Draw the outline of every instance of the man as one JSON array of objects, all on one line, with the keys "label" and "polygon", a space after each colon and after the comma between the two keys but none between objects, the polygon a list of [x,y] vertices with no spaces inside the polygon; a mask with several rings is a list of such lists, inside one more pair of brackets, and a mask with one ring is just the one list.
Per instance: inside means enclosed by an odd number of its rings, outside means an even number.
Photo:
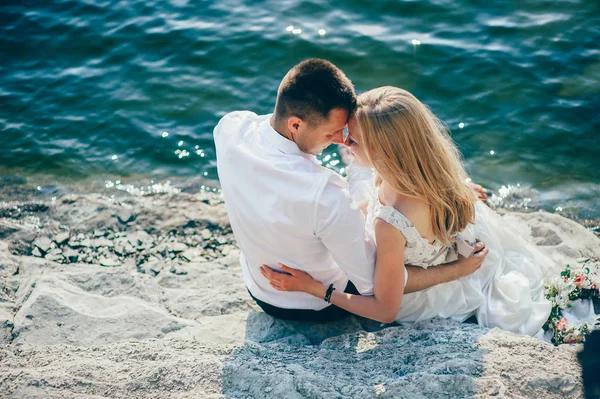
[{"label": "man", "polygon": [[[360,209],[351,199],[346,181],[335,172],[319,165],[313,155],[320,153],[331,144],[344,142],[343,131],[356,105],[356,96],[353,85],[339,68],[324,59],[309,59],[293,67],[286,75],[279,86],[274,114],[261,116],[248,111],[233,112],[223,117],[214,131],[219,176],[231,225],[241,251],[240,261],[244,280],[251,296],[264,311],[273,316],[288,319],[322,321],[334,320],[348,315],[345,311],[302,292],[281,292],[274,289],[260,271],[261,265],[266,264],[276,269],[279,262],[307,272],[315,279],[345,292],[366,295],[372,294],[376,247],[372,239],[365,230],[365,219]],[[458,260],[454,265],[424,269],[408,267],[405,292],[413,292],[472,273],[480,266],[483,257]]]}]

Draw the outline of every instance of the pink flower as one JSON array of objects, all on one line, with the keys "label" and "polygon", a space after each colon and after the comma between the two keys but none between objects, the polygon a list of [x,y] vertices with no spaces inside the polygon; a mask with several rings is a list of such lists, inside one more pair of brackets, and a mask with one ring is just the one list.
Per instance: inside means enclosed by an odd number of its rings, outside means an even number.
[{"label": "pink flower", "polygon": [[560,322],[556,324],[556,327],[557,331],[561,331],[566,327],[567,323],[567,322],[566,318],[562,318]]},{"label": "pink flower", "polygon": [[581,287],[585,281],[585,276],[582,274],[578,274],[575,279],[574,282],[577,287]]}]

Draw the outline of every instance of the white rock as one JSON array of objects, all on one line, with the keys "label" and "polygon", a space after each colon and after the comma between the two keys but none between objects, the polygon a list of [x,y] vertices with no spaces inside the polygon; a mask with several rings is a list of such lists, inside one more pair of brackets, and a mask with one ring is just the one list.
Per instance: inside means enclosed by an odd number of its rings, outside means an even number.
[{"label": "white rock", "polygon": [[119,266],[122,264],[118,261],[110,258],[100,258],[99,261],[100,265],[108,267],[112,267]]},{"label": "white rock", "polygon": [[186,244],[178,242],[171,243],[168,247],[171,253],[172,252],[177,253],[182,252],[188,249],[188,247]]},{"label": "white rock", "polygon": [[54,240],[59,246],[62,245],[69,240],[70,236],[70,233],[68,232],[62,232],[64,233],[59,233],[59,234],[55,236]]},{"label": "white rock", "polygon": [[135,218],[135,214],[134,216],[131,212],[124,210],[117,214],[118,221],[124,224],[126,224],[134,220]]},{"label": "white rock", "polygon": [[46,253],[50,249],[52,242],[48,237],[43,236],[36,239],[33,243],[33,245],[37,247],[42,253]]},{"label": "white rock", "polygon": [[41,252],[38,247],[35,247],[32,252],[32,255],[38,257],[43,257],[43,254]]}]

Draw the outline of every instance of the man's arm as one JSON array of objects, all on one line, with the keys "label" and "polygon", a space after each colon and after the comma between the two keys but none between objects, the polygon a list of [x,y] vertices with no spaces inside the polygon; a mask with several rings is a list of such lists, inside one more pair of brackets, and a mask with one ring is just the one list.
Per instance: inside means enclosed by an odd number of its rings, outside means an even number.
[{"label": "man's arm", "polygon": [[376,248],[374,240],[365,230],[365,218],[358,205],[352,199],[348,191],[343,185],[336,182],[327,184],[317,200],[314,223],[316,235],[327,249],[335,261],[356,287],[359,292],[364,295],[373,295],[374,268],[376,257]]},{"label": "man's arm", "polygon": [[479,269],[487,254],[488,250],[483,243],[479,242],[475,245],[475,253],[468,258],[460,256],[457,261],[436,266],[429,267],[425,269],[421,267],[407,265],[406,268],[408,275],[408,281],[404,289],[404,293],[417,292],[435,285],[452,281],[472,273]]}]

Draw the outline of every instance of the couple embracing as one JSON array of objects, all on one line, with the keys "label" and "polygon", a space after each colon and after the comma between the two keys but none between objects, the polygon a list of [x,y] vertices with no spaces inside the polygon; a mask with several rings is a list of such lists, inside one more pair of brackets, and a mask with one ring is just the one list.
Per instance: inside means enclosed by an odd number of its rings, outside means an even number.
[{"label": "couple embracing", "polygon": [[[214,130],[219,176],[230,222],[241,252],[240,261],[244,280],[251,296],[266,313],[278,318],[313,321],[332,321],[354,314],[383,322],[412,322],[440,317],[463,321],[474,316],[480,325],[531,335],[539,334],[550,313],[551,305],[544,297],[543,280],[553,263],[533,245],[524,241],[493,211],[477,198],[485,195],[480,187],[469,183],[456,146],[441,123],[424,104],[409,92],[390,86],[377,88],[356,96],[352,83],[339,68],[324,59],[309,59],[293,67],[284,77],[279,87],[273,114],[261,116],[248,111],[238,111],[225,115]],[[314,156],[333,143],[348,146],[356,162],[374,168],[367,200],[359,204],[352,199],[347,181],[337,173],[320,165]]]}]

